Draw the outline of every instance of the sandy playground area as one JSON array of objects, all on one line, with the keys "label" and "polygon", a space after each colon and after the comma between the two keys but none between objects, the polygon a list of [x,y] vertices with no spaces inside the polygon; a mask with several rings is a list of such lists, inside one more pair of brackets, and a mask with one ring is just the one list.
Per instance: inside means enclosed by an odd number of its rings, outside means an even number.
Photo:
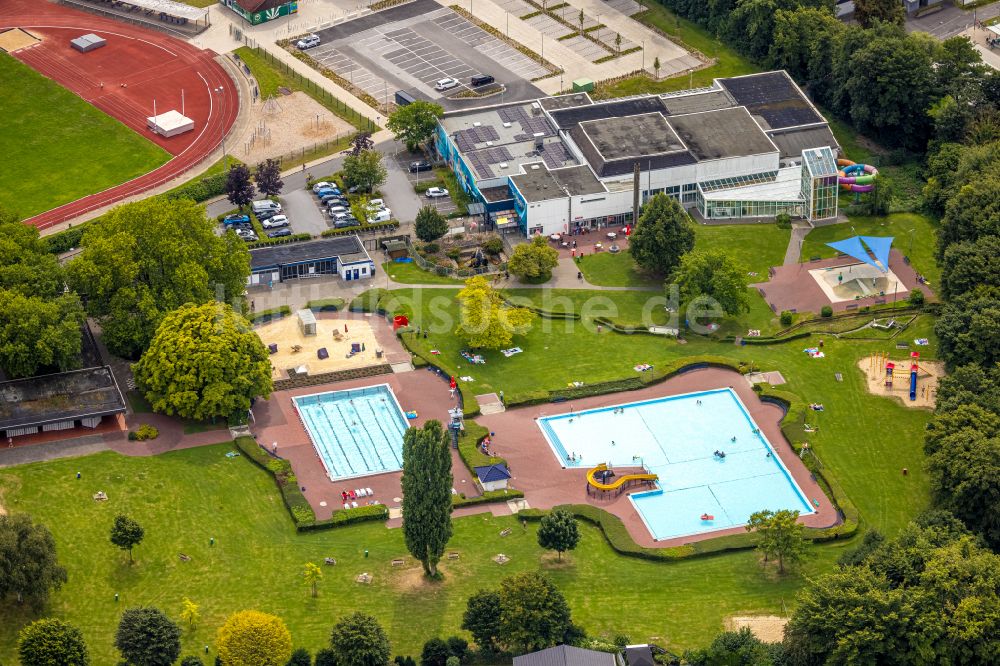
[{"label": "sandy playground area", "polygon": [[747,626],[757,638],[764,642],[773,643],[782,642],[784,629],[788,620],[779,616],[769,615],[750,615],[748,616],[732,616],[726,619],[725,624],[726,631],[736,631]]},{"label": "sandy playground area", "polygon": [[[911,357],[903,351],[898,357],[879,355],[871,355],[861,359],[858,363],[859,369],[866,375],[868,392],[877,395],[898,398],[905,406],[913,408],[934,408],[936,401],[936,395],[939,378],[945,375],[944,365],[941,361],[918,360],[917,389],[915,401],[909,399]],[[893,382],[887,385],[886,362],[891,362],[895,365]]]},{"label": "sandy playground area", "polygon": [[[277,352],[271,354],[272,378],[276,380],[288,378],[290,370],[296,370],[305,365],[308,374],[313,375],[386,363],[385,359],[378,356],[381,351],[369,321],[334,319],[316,319],[316,336],[304,336],[300,330],[298,317],[294,314],[254,329],[266,346],[277,344]],[[328,353],[328,358],[320,359],[317,352],[324,347]],[[354,344],[360,345],[362,351],[350,354]]]},{"label": "sandy playground area", "polygon": [[237,140],[233,154],[241,160],[249,164],[255,164],[266,159],[292,155],[303,150],[309,151],[317,144],[335,140],[351,133],[354,128],[346,121],[338,117],[303,92],[294,92],[289,95],[281,95],[257,101],[250,112],[250,118],[245,133]]}]

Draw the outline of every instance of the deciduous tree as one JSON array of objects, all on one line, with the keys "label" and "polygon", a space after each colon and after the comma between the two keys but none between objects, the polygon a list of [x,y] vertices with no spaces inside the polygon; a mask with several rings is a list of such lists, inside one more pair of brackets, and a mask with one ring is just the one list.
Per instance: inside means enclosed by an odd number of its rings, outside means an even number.
[{"label": "deciduous tree", "polygon": [[452,510],[451,490],[453,483],[450,448],[447,434],[438,420],[430,420],[421,428],[410,428],[404,434],[403,445],[402,508],[404,516],[403,533],[406,545],[410,553],[422,563],[426,576],[438,576],[437,565],[452,534],[451,514]]},{"label": "deciduous tree", "polygon": [[468,599],[461,626],[464,630],[469,631],[480,651],[494,652],[498,650],[497,639],[500,633],[501,600],[498,592],[491,590],[479,590]]},{"label": "deciduous tree", "polygon": [[79,366],[82,343],[81,327],[84,321],[84,311],[76,294],[69,293],[48,299],[24,295],[21,291],[0,289],[0,366],[10,378],[29,377],[47,369],[51,371],[66,371]]},{"label": "deciduous tree", "polygon": [[772,558],[778,559],[778,573],[784,573],[786,564],[794,564],[804,557],[806,545],[803,535],[804,527],[797,522],[799,511],[781,510],[777,511],[765,510],[751,514],[745,530],[756,532],[758,537],[757,549],[764,555],[765,562]]},{"label": "deciduous tree", "polygon": [[355,187],[362,192],[372,192],[384,182],[387,176],[387,172],[381,154],[374,150],[367,150],[355,155],[349,155],[344,159],[343,168],[343,179],[346,187]]},{"label": "deciduous tree", "polygon": [[313,666],[312,658],[309,651],[304,648],[299,648],[294,650],[286,666]]},{"label": "deciduous tree", "polygon": [[226,184],[226,190],[227,198],[231,204],[239,208],[242,208],[250,204],[254,199],[256,192],[252,181],[249,167],[243,164],[233,164],[227,173]]},{"label": "deciduous tree", "polygon": [[1000,361],[1000,301],[986,294],[980,295],[973,292],[953,300],[945,306],[935,324],[935,332],[940,342],[939,353],[950,367],[976,363],[988,368]]},{"label": "deciduous tree", "polygon": [[940,296],[947,301],[980,287],[1000,288],[1000,236],[989,235],[980,237],[977,241],[964,241],[951,244],[945,251],[941,267]]},{"label": "deciduous tree", "polygon": [[304,564],[303,577],[306,583],[306,584],[310,586],[312,597],[318,597],[318,585],[323,577],[323,571],[319,566],[312,562],[308,562]]},{"label": "deciduous tree", "polygon": [[430,206],[423,206],[418,212],[415,219],[415,233],[419,239],[425,242],[432,242],[443,236],[447,233],[449,228],[446,219],[434,208]]},{"label": "deciduous tree", "polygon": [[565,634],[572,626],[569,606],[562,594],[548,578],[533,572],[526,572],[503,579],[499,591],[501,606],[499,633],[500,642],[517,655],[546,648],[562,642]]},{"label": "deciduous tree", "polygon": [[284,666],[291,656],[292,650],[291,635],[283,621],[277,616],[253,610],[244,610],[232,614],[218,631],[216,638],[216,647],[220,658],[225,666]]},{"label": "deciduous tree", "polygon": [[894,0],[854,0],[854,17],[863,28],[870,28],[877,22],[889,23],[902,26],[905,20],[905,15],[903,4]]},{"label": "deciduous tree", "polygon": [[137,385],[155,411],[197,420],[246,414],[255,398],[268,396],[272,389],[271,369],[268,353],[261,340],[243,317],[224,304],[207,303],[203,305],[186,305],[165,317],[148,349],[133,367]]},{"label": "deciduous tree", "polygon": [[166,200],[154,197],[116,208],[88,227],[82,242],[83,251],[67,267],[69,283],[86,301],[87,313],[99,320],[103,331],[102,339],[112,353],[136,360],[148,346],[165,314],[187,303],[203,303],[216,299],[230,303],[241,300],[249,273],[249,254],[243,241],[231,234],[217,235],[203,208],[188,200]]},{"label": "deciduous tree", "polygon": [[629,238],[629,251],[640,267],[657,275],[668,276],[680,262],[680,258],[694,247],[694,232],[687,214],[676,200],[663,194],[658,194],[648,201],[642,210]]},{"label": "deciduous tree", "polygon": [[348,155],[356,156],[364,152],[374,150],[374,143],[371,137],[371,132],[363,131],[359,131],[352,137],[350,148],[343,152]]},{"label": "deciduous tree", "polygon": [[330,641],[339,666],[350,664],[352,666],[387,666],[391,653],[391,646],[387,635],[374,616],[357,612],[341,619],[333,628]]},{"label": "deciduous tree", "polygon": [[180,617],[181,621],[187,623],[189,628],[193,629],[197,625],[200,620],[200,613],[199,606],[188,598],[186,596],[182,602],[182,608],[180,612]]},{"label": "deciduous tree", "polygon": [[387,128],[393,133],[396,140],[405,142],[408,151],[412,152],[416,150],[433,136],[439,118],[443,115],[444,111],[440,105],[429,101],[417,100],[409,104],[399,107],[388,117]]},{"label": "deciduous tree", "polygon": [[141,543],[144,537],[144,529],[139,523],[125,515],[121,514],[116,516],[110,532],[110,540],[112,544],[129,553],[129,561],[133,563],[133,548]]},{"label": "deciduous tree", "polygon": [[420,666],[446,666],[446,663],[451,654],[447,644],[442,638],[435,637],[425,642],[421,653],[420,662]]},{"label": "deciduous tree", "polygon": [[731,257],[723,251],[713,250],[694,250],[684,255],[673,277],[673,282],[678,286],[682,299],[688,303],[698,297],[708,297],[717,302],[726,314],[733,315],[748,311],[750,306],[748,277],[746,268],[740,265]]},{"label": "deciduous tree", "polygon": [[89,666],[90,662],[88,651],[81,632],[75,627],[55,618],[44,618],[29,624],[20,631],[18,639],[18,655],[22,666]]},{"label": "deciduous tree", "polygon": [[466,280],[465,287],[457,294],[460,305],[460,322],[456,332],[461,337],[473,348],[498,349],[509,347],[515,333],[521,334],[527,331],[535,315],[526,308],[506,306],[501,297],[481,275]]},{"label": "deciduous tree", "polygon": [[121,617],[115,637],[115,646],[120,652],[125,663],[131,666],[172,666],[180,655],[180,628],[158,609],[151,607],[137,607],[126,610]]},{"label": "deciduous tree", "polygon": [[0,601],[4,601],[13,596],[19,604],[27,600],[34,608],[41,608],[48,599],[51,590],[60,588],[67,580],[66,570],[58,563],[54,538],[49,530],[43,525],[34,523],[28,514],[19,514],[0,515]]},{"label": "deciduous tree", "polygon": [[579,542],[580,534],[577,522],[573,515],[564,509],[556,509],[542,517],[537,535],[539,545],[544,548],[557,551],[559,561],[563,552],[574,549]]},{"label": "deciduous tree", "polygon": [[257,164],[254,176],[257,187],[263,196],[276,196],[282,191],[284,184],[281,176],[280,163],[276,160],[270,158]]},{"label": "deciduous tree", "polygon": [[532,284],[546,282],[551,278],[553,269],[558,265],[559,257],[558,252],[553,248],[549,246],[547,239],[543,236],[535,236],[530,242],[517,245],[508,261],[508,271],[523,281]]}]

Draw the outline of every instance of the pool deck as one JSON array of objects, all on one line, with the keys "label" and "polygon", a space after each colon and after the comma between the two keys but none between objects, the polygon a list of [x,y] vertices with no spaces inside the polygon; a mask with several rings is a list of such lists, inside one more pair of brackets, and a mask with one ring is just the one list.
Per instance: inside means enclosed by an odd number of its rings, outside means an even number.
[{"label": "pool deck", "polygon": [[[655,541],[625,493],[608,501],[588,497],[586,490],[586,468],[564,469],[557,461],[535,420],[539,417],[610,406],[641,400],[728,387],[733,389],[774,448],[806,497],[820,502],[817,512],[800,518],[802,525],[822,528],[835,525],[839,519],[835,508],[781,433],[779,423],[784,413],[778,406],[762,402],[740,375],[730,370],[707,368],[690,371],[654,386],[638,390],[508,410],[504,413],[477,417],[476,421],[494,431],[493,446],[507,461],[513,475],[512,486],[524,491],[531,508],[544,509],[563,504],[584,503],[600,507],[621,518],[633,539],[641,546],[653,548],[674,546],[745,531],[743,526]],[[628,468],[617,466],[619,474],[628,473]],[[632,492],[640,492],[649,488],[637,488]]]}]

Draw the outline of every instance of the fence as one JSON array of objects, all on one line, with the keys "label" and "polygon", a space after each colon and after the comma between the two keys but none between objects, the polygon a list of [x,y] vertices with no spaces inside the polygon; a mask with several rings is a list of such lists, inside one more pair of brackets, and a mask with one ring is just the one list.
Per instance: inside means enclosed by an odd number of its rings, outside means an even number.
[{"label": "fence", "polygon": [[234,37],[240,40],[268,65],[277,70],[291,80],[292,84],[310,96],[338,116],[349,122],[360,131],[376,132],[379,128],[372,120],[357,111],[324,88],[292,68],[285,62],[270,52],[240,30],[231,26],[230,29]]}]

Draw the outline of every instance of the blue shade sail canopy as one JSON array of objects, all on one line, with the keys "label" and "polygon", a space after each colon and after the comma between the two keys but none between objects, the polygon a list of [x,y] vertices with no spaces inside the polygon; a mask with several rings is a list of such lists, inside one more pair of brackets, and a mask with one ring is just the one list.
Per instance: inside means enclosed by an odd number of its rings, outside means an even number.
[{"label": "blue shade sail canopy", "polygon": [[[854,236],[843,240],[827,243],[828,246],[871,266],[884,273],[888,273],[889,259],[889,254],[893,237]],[[869,254],[869,247],[875,256],[874,261]]]}]

